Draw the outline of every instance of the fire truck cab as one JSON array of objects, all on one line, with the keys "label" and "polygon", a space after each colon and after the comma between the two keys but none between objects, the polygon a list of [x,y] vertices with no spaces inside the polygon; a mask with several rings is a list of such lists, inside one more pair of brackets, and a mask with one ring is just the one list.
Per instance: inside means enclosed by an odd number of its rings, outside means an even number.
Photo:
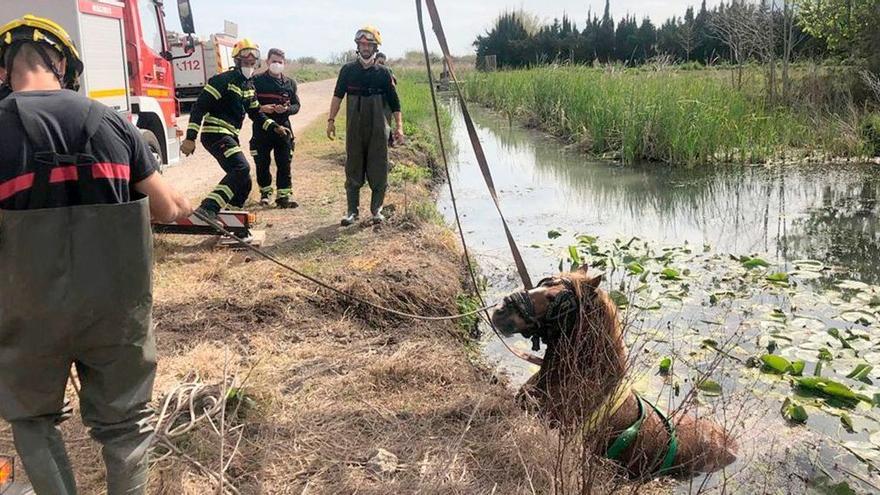
[{"label": "fire truck cab", "polygon": [[[81,91],[84,95],[101,102],[126,115],[140,129],[144,139],[161,165],[171,165],[180,161],[179,144],[183,133],[177,125],[179,109],[175,96],[175,88],[171,49],[168,42],[164,19],[164,0],[17,0],[3,2],[2,22],[29,14],[48,18],[58,23],[69,33],[80,52],[85,68],[81,80]],[[177,0],[182,29],[188,34],[186,42],[187,50],[192,51],[193,23],[189,0]]]}]

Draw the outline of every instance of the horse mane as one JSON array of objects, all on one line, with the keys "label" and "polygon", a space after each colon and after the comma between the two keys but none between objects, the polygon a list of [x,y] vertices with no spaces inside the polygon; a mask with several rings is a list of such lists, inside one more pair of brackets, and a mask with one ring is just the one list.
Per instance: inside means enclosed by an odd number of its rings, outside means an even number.
[{"label": "horse mane", "polygon": [[557,395],[556,399],[565,410],[564,416],[583,417],[596,409],[608,397],[612,396],[623,380],[627,366],[627,356],[616,305],[604,290],[598,288],[602,276],[591,277],[581,269],[575,272],[560,274],[561,278],[570,281],[578,301],[578,313],[571,324],[564,325],[550,340],[545,339],[547,348],[540,373],[544,379],[540,381],[548,392],[552,389],[551,395]]}]

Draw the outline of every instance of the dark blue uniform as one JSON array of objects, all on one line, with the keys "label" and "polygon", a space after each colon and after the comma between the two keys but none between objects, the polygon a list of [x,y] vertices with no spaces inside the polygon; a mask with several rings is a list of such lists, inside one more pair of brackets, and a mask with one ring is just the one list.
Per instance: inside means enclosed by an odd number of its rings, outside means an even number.
[{"label": "dark blue uniform", "polygon": [[[288,201],[292,194],[291,164],[295,146],[294,138],[279,135],[274,132],[265,130],[255,122],[253,126],[253,136],[250,144],[251,154],[254,158],[257,174],[257,180],[262,198],[268,198],[272,192],[272,179],[270,166],[273,150],[277,171],[277,198],[280,203]],[[294,80],[285,76],[275,77],[267,71],[254,78],[256,97],[260,105],[289,105],[287,112],[266,114],[275,123],[291,129],[289,117],[298,113],[300,109],[300,103],[297,93],[297,86]]]},{"label": "dark blue uniform", "polygon": [[245,78],[238,68],[234,68],[210,78],[192,109],[187,130],[187,139],[194,140],[201,129],[202,136],[201,142],[218,162],[227,174],[202,203],[201,207],[213,212],[217,212],[229,205],[239,208],[243,207],[251,189],[250,166],[239,144],[239,133],[246,113],[255,125],[267,131],[273,131],[278,124],[266,117],[259,109],[259,103],[256,99],[253,82]]}]

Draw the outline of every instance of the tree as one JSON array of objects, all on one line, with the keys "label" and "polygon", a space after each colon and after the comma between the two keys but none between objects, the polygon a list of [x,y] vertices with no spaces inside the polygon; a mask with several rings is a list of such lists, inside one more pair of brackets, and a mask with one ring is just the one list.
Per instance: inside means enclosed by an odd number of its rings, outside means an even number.
[{"label": "tree", "polygon": [[692,6],[687,8],[682,24],[678,26],[677,33],[678,41],[685,55],[685,61],[689,61],[691,54],[696,47],[698,42],[698,33],[696,28],[694,15]]},{"label": "tree", "polygon": [[832,50],[849,51],[866,60],[870,68],[876,73],[880,73],[880,4],[880,0],[801,0],[801,20],[807,32],[824,40]]},{"label": "tree", "polygon": [[596,46],[597,58],[602,61],[610,61],[614,58],[615,52],[615,25],[610,13],[610,0],[606,0],[606,2],[603,16],[598,28]]},{"label": "tree", "polygon": [[760,26],[755,26],[756,19],[754,6],[746,4],[741,1],[734,1],[728,6],[720,5],[717,11],[713,13],[709,23],[714,36],[722,42],[728,49],[732,60],[737,66],[737,73],[736,84],[737,88],[741,88],[742,84],[743,67],[746,60],[754,50],[756,45],[755,33],[761,30]]}]

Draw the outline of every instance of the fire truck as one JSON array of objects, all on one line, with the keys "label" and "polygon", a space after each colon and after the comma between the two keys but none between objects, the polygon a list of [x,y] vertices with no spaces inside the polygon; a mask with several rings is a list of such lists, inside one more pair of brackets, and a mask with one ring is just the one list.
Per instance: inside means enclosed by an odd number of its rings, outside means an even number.
[{"label": "fire truck", "polygon": [[[81,80],[81,93],[107,105],[127,116],[141,131],[143,138],[159,162],[165,166],[180,162],[179,145],[183,132],[177,125],[179,109],[175,96],[174,72],[172,66],[174,59],[165,31],[165,0],[3,0],[0,21],[4,22],[28,14],[49,18],[61,25],[69,34],[80,51],[85,67]],[[177,0],[179,14],[183,30],[187,35],[183,42],[183,56],[188,56],[194,51],[192,34],[194,29],[189,0]]]},{"label": "fire truck", "polygon": [[186,38],[174,33],[169,33],[172,53],[174,57],[174,75],[177,101],[182,105],[194,103],[209,79],[215,75],[224,72],[235,64],[231,54],[235,43],[235,38],[225,33],[214,34],[204,40],[195,38],[194,50],[190,55],[186,54],[187,47]]}]

